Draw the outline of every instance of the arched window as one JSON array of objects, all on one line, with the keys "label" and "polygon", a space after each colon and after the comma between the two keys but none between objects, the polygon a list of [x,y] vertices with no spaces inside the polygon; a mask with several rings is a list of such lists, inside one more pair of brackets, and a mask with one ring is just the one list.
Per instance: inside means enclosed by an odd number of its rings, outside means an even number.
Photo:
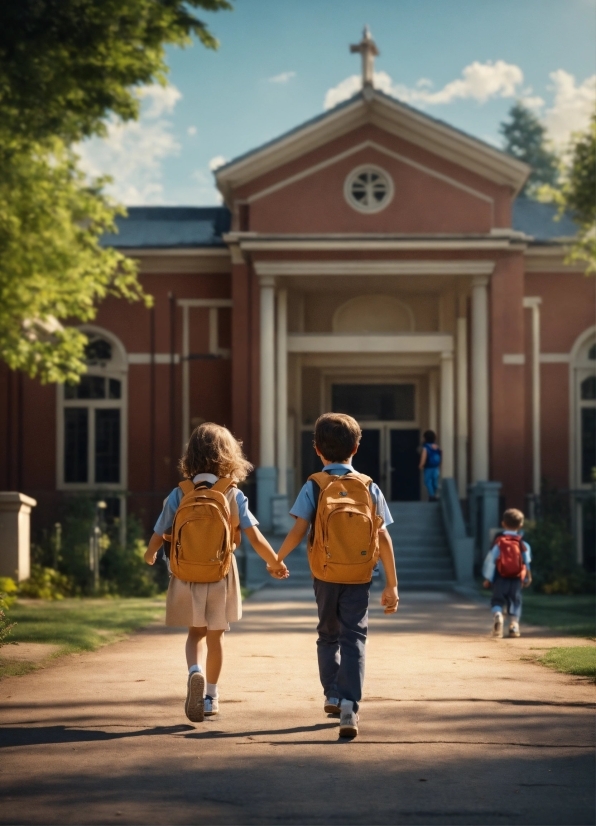
[{"label": "arched window", "polygon": [[118,490],[126,488],[126,413],[127,391],[127,360],[124,348],[119,340],[109,332],[96,327],[87,326],[81,329],[88,337],[86,352],[87,370],[78,384],[65,384],[58,387],[58,487],[65,489],[105,488]]},{"label": "arched window", "polygon": [[333,332],[338,333],[364,334],[369,333],[391,333],[395,334],[414,331],[415,327],[414,315],[410,306],[391,295],[364,295],[349,300],[343,304],[335,311],[333,319]]},{"label": "arched window", "polygon": [[579,488],[589,486],[593,483],[596,476],[596,331],[588,330],[579,338],[572,352],[572,386],[574,414],[573,455],[575,469],[572,480],[572,486]]}]

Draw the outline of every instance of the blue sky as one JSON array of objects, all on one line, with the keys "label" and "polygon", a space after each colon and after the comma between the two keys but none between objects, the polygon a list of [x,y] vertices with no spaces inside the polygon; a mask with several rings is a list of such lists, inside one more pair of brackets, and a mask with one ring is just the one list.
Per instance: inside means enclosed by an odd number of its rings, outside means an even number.
[{"label": "blue sky", "polygon": [[200,13],[221,43],[216,53],[196,44],[187,50],[168,49],[170,87],[144,89],[142,120],[130,125],[111,124],[107,140],[94,139],[81,147],[82,164],[91,174],[108,173],[115,177],[111,192],[126,204],[208,205],[218,202],[211,168],[253,148],[315,116],[357,90],[361,59],[349,53],[349,44],[359,42],[364,24],[368,24],[381,54],[376,61],[375,85],[419,108],[495,145],[500,145],[498,126],[517,97],[526,101],[543,120],[555,147],[563,148],[572,130],[584,128],[596,93],[596,0],[236,0],[234,12]]}]

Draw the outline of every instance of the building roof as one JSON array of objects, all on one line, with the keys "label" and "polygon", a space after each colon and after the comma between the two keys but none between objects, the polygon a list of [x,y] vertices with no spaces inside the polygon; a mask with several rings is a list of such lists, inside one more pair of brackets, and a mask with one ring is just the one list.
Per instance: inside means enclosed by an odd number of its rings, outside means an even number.
[{"label": "building roof", "polygon": [[[230,213],[227,207],[188,207],[149,206],[145,207],[128,207],[128,217],[118,217],[116,222],[119,230],[118,234],[107,234],[102,237],[101,245],[124,249],[158,249],[210,247],[219,249],[225,245],[221,236],[230,229]],[[557,221],[558,210],[557,205],[541,203],[521,196],[513,203],[512,228],[532,237],[537,244],[551,243],[572,237],[577,233],[577,226],[567,214]]]},{"label": "building roof", "polygon": [[512,224],[514,230],[523,232],[534,239],[535,243],[550,243],[574,237],[578,231],[578,227],[569,215],[564,213],[558,221],[558,207],[551,203],[542,203],[523,196],[514,201],[512,213]]},{"label": "building roof", "polygon": [[187,207],[147,206],[145,207],[129,207],[127,217],[119,216],[116,220],[118,232],[104,235],[101,241],[102,245],[125,249],[220,247],[224,246],[222,235],[230,229],[230,213],[226,207]]},{"label": "building roof", "polygon": [[366,87],[348,100],[218,168],[215,173],[217,184],[227,204],[232,196],[233,190],[366,124],[373,124],[382,130],[406,140],[500,185],[505,185],[519,193],[531,171],[529,166],[495,147],[376,89]]}]

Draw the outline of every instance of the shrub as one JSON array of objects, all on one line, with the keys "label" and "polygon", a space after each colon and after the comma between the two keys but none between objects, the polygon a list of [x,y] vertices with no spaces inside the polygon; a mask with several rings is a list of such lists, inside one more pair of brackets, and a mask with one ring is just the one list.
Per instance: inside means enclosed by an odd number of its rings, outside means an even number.
[{"label": "shrub", "polygon": [[56,600],[62,599],[73,594],[75,589],[72,580],[68,577],[51,568],[45,568],[36,564],[32,564],[31,569],[31,574],[29,579],[19,584],[19,595],[35,599]]},{"label": "shrub", "polygon": [[10,622],[4,611],[8,608],[5,593],[0,593],[0,648],[5,645],[9,644],[13,644],[12,641],[7,640],[8,635],[11,633],[12,629],[15,625],[15,623]]},{"label": "shrub", "polygon": [[8,577],[0,577],[0,591],[4,604],[7,609],[13,605],[17,597],[18,586],[12,578]]},{"label": "shrub", "polygon": [[573,535],[569,531],[564,514],[555,502],[550,508],[548,498],[545,496],[544,517],[533,523],[529,523],[524,535],[531,546],[533,559],[532,572],[534,590],[547,594],[559,594],[566,595],[592,592],[594,585],[594,578],[583,569],[576,561]]},{"label": "shrub", "polygon": [[155,595],[160,590],[156,575],[157,571],[145,563],[143,557],[146,547],[141,523],[133,516],[129,516],[127,523],[127,534],[125,548],[112,539],[103,556],[100,568],[102,581],[106,590],[110,593],[126,596],[134,596],[143,597]]}]

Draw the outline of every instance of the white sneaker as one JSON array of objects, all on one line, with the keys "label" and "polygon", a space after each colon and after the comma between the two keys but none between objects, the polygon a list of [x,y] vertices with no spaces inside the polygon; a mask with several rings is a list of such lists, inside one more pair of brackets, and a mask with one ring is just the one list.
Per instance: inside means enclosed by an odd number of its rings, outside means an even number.
[{"label": "white sneaker", "polygon": [[204,701],[204,716],[211,716],[219,713],[219,701],[217,697],[211,697],[210,695],[206,695]]},{"label": "white sneaker", "polygon": [[509,637],[512,637],[519,638],[521,635],[518,622],[513,622],[510,624],[509,631]]},{"label": "white sneaker", "polygon": [[341,710],[340,707],[340,702],[339,698],[330,696],[325,699],[324,708],[325,713],[330,714],[339,714]]},{"label": "white sneaker", "polygon": [[185,712],[188,719],[192,722],[202,722],[204,719],[204,700],[205,680],[204,675],[200,672],[195,671],[188,676],[187,694],[185,706]]},{"label": "white sneaker", "polygon": [[503,614],[500,612],[496,612],[493,617],[493,625],[492,636],[495,637],[499,637],[499,638],[503,636]]},{"label": "white sneaker", "polygon": [[359,718],[357,714],[353,709],[353,702],[344,700],[341,703],[341,711],[339,733],[339,737],[352,739],[358,735],[358,726]]}]

